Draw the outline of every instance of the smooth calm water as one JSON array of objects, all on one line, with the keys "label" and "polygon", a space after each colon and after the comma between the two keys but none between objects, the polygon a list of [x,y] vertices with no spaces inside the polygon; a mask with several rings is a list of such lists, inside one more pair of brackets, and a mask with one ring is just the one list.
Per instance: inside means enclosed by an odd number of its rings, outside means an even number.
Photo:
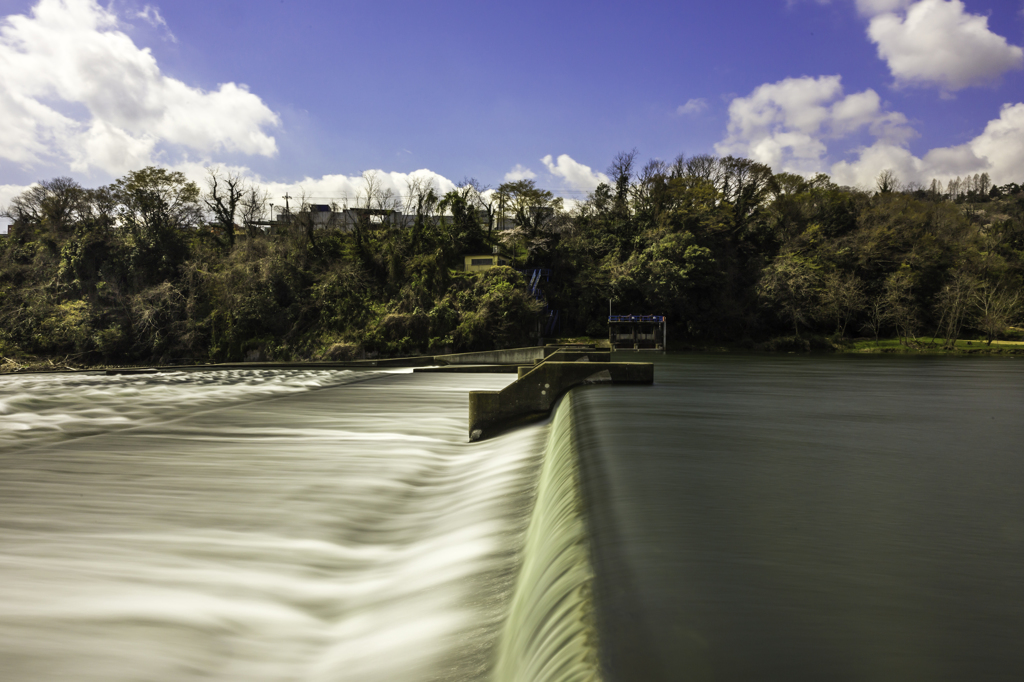
[{"label": "smooth calm water", "polygon": [[574,415],[590,507],[603,657],[610,680],[1024,680],[1024,360],[971,358],[670,356],[658,363],[654,387],[585,387],[574,392]]},{"label": "smooth calm water", "polygon": [[582,386],[561,402],[551,420],[475,444],[466,443],[467,391],[501,389],[513,376],[307,370],[202,372],[136,376],[34,375],[0,377],[0,680],[483,680],[532,682],[570,680],[1021,680],[1024,675],[1024,360],[765,356],[620,356],[616,360],[656,360],[656,386]]}]

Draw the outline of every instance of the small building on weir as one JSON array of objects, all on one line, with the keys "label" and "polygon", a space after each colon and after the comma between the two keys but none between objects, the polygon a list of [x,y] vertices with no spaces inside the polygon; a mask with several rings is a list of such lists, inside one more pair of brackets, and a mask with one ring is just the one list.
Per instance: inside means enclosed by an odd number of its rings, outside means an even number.
[{"label": "small building on weir", "polygon": [[667,337],[667,317],[663,315],[609,315],[609,341],[613,351],[646,351],[665,352]]},{"label": "small building on weir", "polygon": [[464,272],[482,272],[498,266],[507,266],[509,263],[504,257],[497,253],[492,254],[468,254],[464,256]]}]

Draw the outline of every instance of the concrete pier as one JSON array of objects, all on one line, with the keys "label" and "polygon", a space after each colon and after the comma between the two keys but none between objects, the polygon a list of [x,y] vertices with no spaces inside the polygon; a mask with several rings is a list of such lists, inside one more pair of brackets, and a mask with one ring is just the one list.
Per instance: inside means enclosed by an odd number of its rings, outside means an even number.
[{"label": "concrete pier", "polygon": [[560,396],[574,386],[582,384],[601,383],[653,384],[653,363],[573,362],[545,361],[525,373],[521,373],[519,379],[500,391],[473,391],[469,393],[469,435],[472,442],[492,435],[506,428],[546,416]]},{"label": "concrete pier", "polygon": [[511,365],[465,365],[458,364],[453,365],[434,367],[418,367],[413,369],[413,373],[472,373],[491,374],[504,373],[515,374],[523,366]]},{"label": "concrete pier", "polygon": [[444,365],[530,365],[537,361],[542,360],[557,349],[538,345],[537,347],[533,347],[453,354],[434,356],[435,364]]},{"label": "concrete pier", "polygon": [[592,361],[603,357],[605,362],[610,358],[607,351],[595,352],[592,347],[577,344],[572,346],[563,346],[553,345],[440,355],[432,357],[436,365],[531,365],[545,360],[552,361],[572,361],[588,355]]},{"label": "concrete pier", "polygon": [[564,349],[562,350],[557,350],[546,357],[546,361],[551,362],[575,362],[579,361],[588,362],[611,362],[611,353],[608,351],[598,351],[591,349],[582,350],[574,349]]}]

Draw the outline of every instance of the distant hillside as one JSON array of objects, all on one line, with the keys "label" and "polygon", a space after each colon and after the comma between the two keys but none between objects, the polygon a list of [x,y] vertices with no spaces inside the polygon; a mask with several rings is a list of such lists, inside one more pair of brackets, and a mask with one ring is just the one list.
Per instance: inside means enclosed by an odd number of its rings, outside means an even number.
[{"label": "distant hillside", "polygon": [[[1024,266],[1024,192],[1015,184],[993,187],[984,176],[905,189],[891,173],[883,173],[875,192],[839,187],[822,174],[810,180],[743,159],[702,156],[635,167],[633,155],[623,154],[612,164],[611,183],[599,186],[585,202],[569,207],[528,180],[506,183],[491,193],[469,186],[442,196],[422,187],[401,207],[391,195],[371,194],[356,217],[338,229],[298,205],[288,221],[268,221],[261,192],[230,177],[202,189],[177,173],[154,167],[136,171],[106,187],[88,190],[65,178],[41,183],[16,199],[5,211],[14,222],[9,236],[0,239],[0,356],[57,358],[78,364],[263,359],[338,358],[506,347],[533,342],[557,309],[560,335],[605,336],[609,298],[616,312],[668,314],[671,340],[683,344],[747,341],[754,345],[777,337],[895,337],[906,343],[922,333],[954,340],[966,333],[997,339],[1021,319]],[[464,255],[497,252],[512,265],[477,273],[463,270]],[[533,292],[520,270],[551,271]],[[374,217],[404,210],[401,225]]]}]

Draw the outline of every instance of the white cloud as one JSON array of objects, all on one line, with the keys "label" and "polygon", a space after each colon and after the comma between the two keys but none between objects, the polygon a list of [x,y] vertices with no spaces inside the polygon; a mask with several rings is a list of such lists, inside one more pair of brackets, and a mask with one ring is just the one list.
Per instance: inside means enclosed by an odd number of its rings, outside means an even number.
[{"label": "white cloud", "polygon": [[999,118],[989,122],[984,131],[967,145],[975,155],[986,160],[993,178],[1005,178],[1005,182],[1014,181],[1021,182],[1024,178],[1024,103],[1004,104],[1001,110]]},{"label": "white cloud", "polygon": [[[1024,67],[1024,49],[1007,43],[1006,39],[989,30],[987,17],[967,13],[961,0],[921,0],[907,7],[905,16],[889,11],[873,17],[868,28],[868,36],[877,46],[879,57],[886,61],[898,84],[909,85],[937,85],[948,91],[956,91],[970,86],[988,84],[1007,71]],[[873,0],[868,4],[877,5],[883,4]]]},{"label": "white cloud", "polygon": [[[0,187],[0,213],[9,205],[12,199],[29,189],[31,185],[21,186],[23,185],[2,184]],[[0,215],[0,233],[6,233],[12,221]]]},{"label": "white cloud", "polygon": [[[392,196],[405,203],[410,193],[410,184],[415,181],[422,187],[431,186],[439,197],[458,187],[453,181],[429,169],[421,169],[407,173],[379,170],[368,170],[359,175],[329,174],[316,178],[308,177],[295,181],[286,182],[265,180],[246,166],[221,165],[217,167],[221,172],[239,176],[244,180],[265,190],[270,194],[270,203],[277,207],[284,207],[287,193],[293,210],[303,198],[311,203],[328,204],[335,202],[342,207],[355,207],[365,205],[370,180],[377,191],[390,192]],[[205,190],[211,165],[199,162],[184,162],[170,166],[170,170],[182,172],[185,176]],[[0,209],[7,207],[12,199],[32,186],[0,185]]]},{"label": "white cloud", "polygon": [[608,176],[602,173],[593,171],[590,167],[576,161],[566,154],[562,154],[554,162],[551,155],[544,156],[541,160],[548,169],[551,174],[564,179],[571,189],[582,191],[593,191],[600,183],[610,183]]},{"label": "white cloud", "polygon": [[922,161],[914,156],[907,148],[882,142],[877,142],[869,147],[862,149],[857,159],[851,162],[842,161],[833,165],[830,173],[834,181],[842,185],[857,186],[870,189],[874,187],[875,180],[880,172],[887,169],[893,170],[902,181],[920,181],[923,176]]},{"label": "white cloud", "polygon": [[[441,196],[457,187],[455,183],[441,175],[427,169],[421,169],[409,173],[391,172],[380,170],[368,170],[360,175],[350,176],[339,174],[325,175],[318,178],[307,177],[298,182],[268,182],[256,177],[250,179],[270,192],[273,205],[284,206],[284,194],[289,194],[294,205],[295,198],[304,196],[313,203],[327,204],[333,201],[344,207],[355,207],[365,204],[369,178],[380,191],[389,191],[404,202],[408,198],[410,181],[419,181],[423,186],[432,185],[437,195]],[[246,175],[244,169],[241,174]]]},{"label": "white cloud", "polygon": [[171,41],[176,43],[177,39],[170,30],[168,24],[160,13],[158,8],[147,4],[142,10],[135,13],[135,17],[142,19],[155,28],[163,28]]},{"label": "white cloud", "polygon": [[677,109],[677,114],[682,115],[693,115],[698,114],[706,110],[708,106],[706,99],[702,98],[690,98],[684,105],[680,105]]},{"label": "white cloud", "polygon": [[904,9],[911,4],[912,0],[855,0],[856,7],[861,14],[865,16],[873,16],[884,13],[895,12]]},{"label": "white cloud", "polygon": [[[2,184],[0,187],[0,213],[8,207],[12,199],[29,189],[32,185],[24,185]],[[13,221],[9,218],[0,215],[0,234],[8,234],[9,228]]]},{"label": "white cloud", "polygon": [[530,180],[536,178],[536,173],[520,164],[516,164],[511,170],[504,175],[504,182],[513,182],[521,180]]},{"label": "white cloud", "polygon": [[717,154],[743,156],[769,165],[777,171],[814,172],[820,168],[828,152],[825,140],[842,138],[866,128],[873,135],[890,142],[903,143],[914,134],[902,113],[884,111],[879,96],[871,89],[844,97],[841,76],[832,76],[791,78],[759,86],[749,96],[735,98],[730,104],[727,138],[715,146]]},{"label": "white cloud", "polygon": [[[308,177],[295,181],[269,181],[242,166],[220,166],[221,171],[238,175],[245,180],[268,191],[272,205],[283,207],[285,203],[284,195],[289,194],[292,209],[303,197],[311,203],[322,204],[336,203],[343,208],[365,205],[369,182],[379,191],[386,192],[404,202],[408,198],[410,182],[418,182],[422,187],[433,186],[436,195],[441,196],[458,187],[449,179],[428,169],[421,169],[407,173],[385,171],[380,169],[368,170],[359,175],[329,174],[316,178]],[[180,171],[203,188],[206,187],[209,166],[203,163],[189,162],[173,166],[172,170]]]},{"label": "white cloud", "polygon": [[[900,10],[911,4],[912,0],[854,0],[859,13],[865,16],[872,16],[886,12],[892,12]],[[814,0],[820,5],[830,5],[833,0]],[[787,6],[791,7],[796,4],[797,0],[787,0]]]},{"label": "white cloud", "polygon": [[874,179],[881,170],[891,168],[904,180],[923,184],[934,178],[946,180],[954,176],[987,172],[995,183],[1020,182],[1024,176],[1024,103],[1003,105],[998,119],[991,120],[981,134],[965,144],[932,149],[922,157],[916,157],[905,147],[882,140],[860,151],[857,159],[849,162],[842,161],[833,165],[830,172],[838,183],[869,187],[873,185]]},{"label": "white cloud", "polygon": [[[407,212],[412,210],[409,201],[411,184],[416,183],[422,188],[433,187],[435,194],[441,196],[458,187],[456,183],[444,176],[428,169],[421,169],[407,173],[386,171],[379,169],[366,171],[358,175],[330,174],[315,178],[309,177],[294,181],[274,181],[266,180],[245,166],[219,165],[218,171],[235,175],[267,192],[276,216],[286,204],[285,195],[289,197],[288,201],[293,211],[302,200],[317,204],[336,204],[343,209],[365,205],[368,188],[371,182],[378,191],[391,193]],[[211,165],[199,162],[184,162],[168,167],[174,171],[179,171],[205,191]],[[14,197],[32,186],[0,185],[0,209],[6,207]],[[582,203],[576,198],[563,197],[563,210],[571,211]],[[497,190],[490,188],[481,193],[485,200],[491,198]],[[563,168],[577,163],[564,154]],[[593,177],[600,181],[607,181],[607,176],[594,172]],[[7,223],[0,217],[0,232],[4,231]],[[577,164],[582,170],[588,167]]]},{"label": "white cloud", "polygon": [[8,206],[13,198],[19,195],[31,187],[33,185],[26,185],[2,184],[0,187],[0,210]]},{"label": "white cloud", "polygon": [[[902,113],[884,110],[878,94],[871,90],[844,96],[840,76],[825,76],[817,78],[802,77],[761,85],[748,96],[734,99],[729,107],[730,118],[726,138],[714,147],[717,153],[744,156],[771,166],[775,172],[786,171],[807,174],[828,170],[839,184],[872,187],[879,172],[892,168],[904,181],[925,184],[933,178],[944,180],[959,175],[987,172],[995,183],[1020,182],[1024,177],[1024,103],[1004,104],[998,118],[990,121],[980,135],[962,145],[934,148],[918,158],[908,148],[908,142],[915,134]],[[852,159],[836,160],[828,148],[864,131],[874,138],[873,142],[856,150]]]},{"label": "white cloud", "polygon": [[[280,124],[278,116],[244,86],[227,82],[214,91],[204,91],[162,74],[150,50],[137,47],[119,27],[118,17],[92,0],[40,0],[29,15],[9,15],[0,29],[0,121],[0,157],[23,167],[46,163],[65,163],[73,170],[86,173],[95,168],[115,175],[163,159],[184,147],[206,156],[219,151],[270,156],[277,152],[275,139],[264,131]],[[158,12],[149,6],[148,21],[162,20]]]}]

